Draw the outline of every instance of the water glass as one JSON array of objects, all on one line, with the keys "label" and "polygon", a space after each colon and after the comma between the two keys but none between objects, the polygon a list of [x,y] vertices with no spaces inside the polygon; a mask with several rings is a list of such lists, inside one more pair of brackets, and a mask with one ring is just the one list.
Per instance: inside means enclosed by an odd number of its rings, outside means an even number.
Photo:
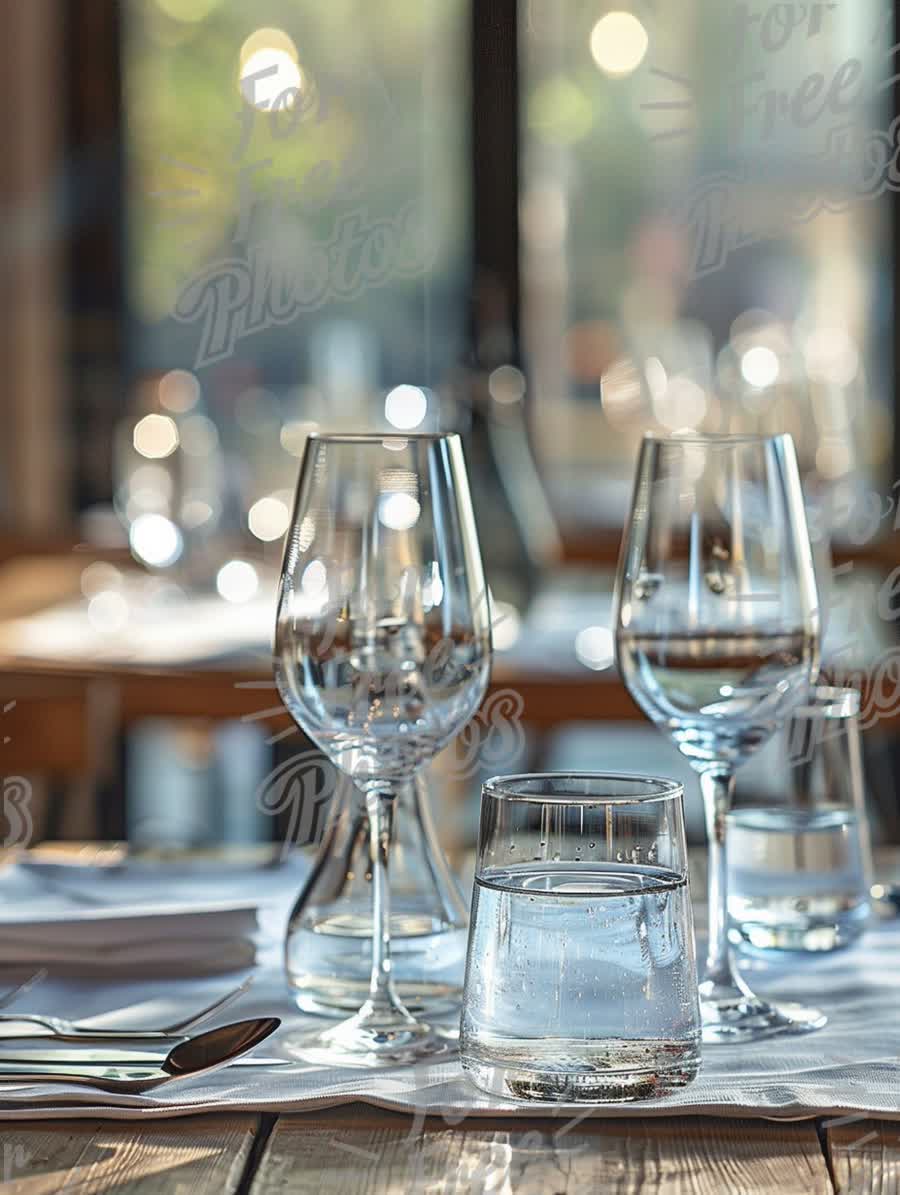
[{"label": "water glass", "polygon": [[700,1026],[692,915],[688,884],[681,784],[638,776],[558,773],[494,778],[484,785],[461,1024],[460,1053],[463,1068],[479,1088],[509,1099],[574,1102],[626,1101],[659,1096],[690,1082],[699,1070]]},{"label": "water glass", "polygon": [[871,859],[865,805],[859,726],[860,693],[853,689],[819,687],[811,689],[807,703],[796,709],[774,748],[787,765],[778,779],[777,799],[733,809],[729,816],[729,936],[734,944],[748,944],[754,948],[802,951],[828,951],[852,943],[864,931],[870,914]]}]

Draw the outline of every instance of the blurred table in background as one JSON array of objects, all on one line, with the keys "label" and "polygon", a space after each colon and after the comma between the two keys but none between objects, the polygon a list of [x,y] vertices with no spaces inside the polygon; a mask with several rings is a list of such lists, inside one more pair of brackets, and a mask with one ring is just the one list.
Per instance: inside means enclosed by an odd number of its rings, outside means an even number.
[{"label": "blurred table in background", "polygon": [[[258,586],[231,602],[216,594],[185,594],[169,578],[149,576],[124,562],[95,561],[86,553],[73,551],[8,560],[0,569],[0,749],[4,775],[38,773],[81,783],[85,792],[116,769],[115,746],[121,733],[147,719],[188,720],[211,724],[239,721],[259,726],[272,744],[291,734],[293,723],[281,704],[272,676],[271,638],[274,622],[276,574],[257,565]],[[597,541],[597,562],[592,569],[563,564],[547,575],[526,613],[506,609],[495,621],[496,653],[487,704],[528,728],[528,754],[514,766],[626,769],[633,758],[693,785],[689,767],[656,736],[622,684],[614,667],[611,610],[614,567],[611,538]],[[854,658],[841,661],[854,674],[883,685],[874,665],[892,658],[896,642],[893,623],[878,617],[873,596],[887,569],[857,567],[847,581],[872,588],[864,604],[853,597],[835,605],[828,636],[854,640]],[[878,704],[878,725],[893,734],[900,723],[900,670],[888,668],[897,700],[886,691]],[[87,823],[76,832],[93,832]]]}]

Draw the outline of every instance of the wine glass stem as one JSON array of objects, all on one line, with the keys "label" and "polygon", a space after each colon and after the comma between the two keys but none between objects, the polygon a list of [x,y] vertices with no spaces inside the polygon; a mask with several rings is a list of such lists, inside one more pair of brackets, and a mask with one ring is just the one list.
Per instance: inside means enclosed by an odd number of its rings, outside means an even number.
[{"label": "wine glass stem", "polygon": [[705,809],[708,840],[708,947],[704,979],[705,984],[725,989],[738,986],[730,961],[728,938],[726,831],[727,815],[730,808],[734,784],[733,774],[702,773],[700,779]]},{"label": "wine glass stem", "polygon": [[393,829],[394,802],[393,795],[377,790],[366,793],[366,804],[369,817],[373,904],[372,966],[368,1001],[365,1011],[379,1013],[390,1011],[405,1019],[412,1019],[400,1000],[395,988],[392,973],[390,933],[390,901],[388,861]]}]

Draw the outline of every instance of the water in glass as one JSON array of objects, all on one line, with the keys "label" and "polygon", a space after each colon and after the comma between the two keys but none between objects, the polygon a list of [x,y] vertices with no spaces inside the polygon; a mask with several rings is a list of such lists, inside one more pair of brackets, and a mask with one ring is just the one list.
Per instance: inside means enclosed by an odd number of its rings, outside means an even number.
[{"label": "water in glass", "polygon": [[800,809],[778,806],[734,810],[729,817],[729,839],[728,906],[733,940],[743,940],[755,947],[806,950],[829,950],[854,941],[864,929],[870,914],[860,817],[854,810],[837,808]]}]

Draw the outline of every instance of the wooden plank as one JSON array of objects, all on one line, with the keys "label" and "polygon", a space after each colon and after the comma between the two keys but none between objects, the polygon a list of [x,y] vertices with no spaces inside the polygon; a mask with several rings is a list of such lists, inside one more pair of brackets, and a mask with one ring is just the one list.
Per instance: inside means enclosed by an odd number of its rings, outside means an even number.
[{"label": "wooden plank", "polygon": [[900,1192],[900,1123],[863,1119],[844,1122],[825,1122],[827,1147],[836,1190],[842,1195],[860,1195],[864,1192],[874,1195],[895,1195]]},{"label": "wooden plank", "polygon": [[354,1105],[326,1112],[278,1119],[252,1184],[252,1195],[280,1195],[377,1192],[381,1195],[405,1195],[412,1191],[458,1195],[493,1192],[521,1195],[579,1195],[583,1192],[629,1195],[653,1192],[662,1195],[719,1195],[726,1191],[752,1191],[756,1195],[832,1195],[832,1186],[813,1122],[777,1123],[755,1120],[693,1118],[597,1119],[575,1123],[565,1119],[470,1119],[453,1127],[434,1117],[418,1125],[409,1117]]},{"label": "wooden plank", "polygon": [[254,1115],[216,1116],[150,1121],[54,1121],[0,1124],[0,1191],[5,1195],[93,1195],[114,1190],[119,1195],[183,1195],[233,1195],[238,1189],[260,1119]]}]

